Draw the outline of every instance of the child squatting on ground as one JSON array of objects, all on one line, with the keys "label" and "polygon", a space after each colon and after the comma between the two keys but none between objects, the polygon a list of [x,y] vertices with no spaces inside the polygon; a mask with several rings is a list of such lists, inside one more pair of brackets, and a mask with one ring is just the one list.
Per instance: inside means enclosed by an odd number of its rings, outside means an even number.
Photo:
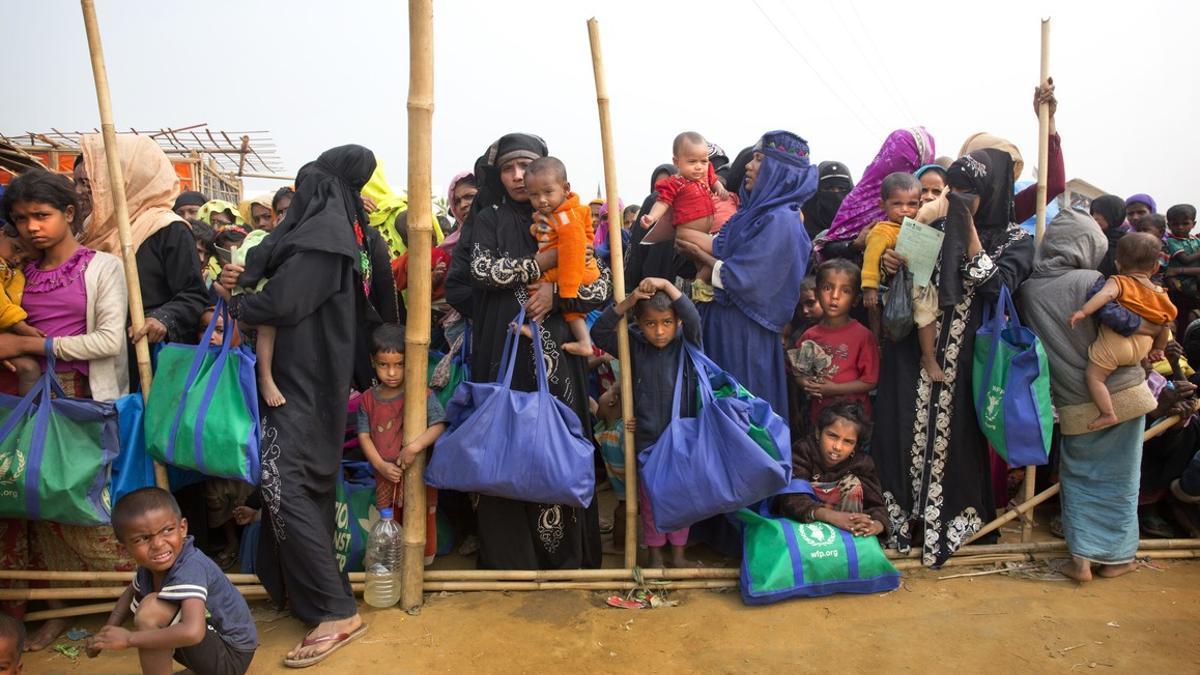
[{"label": "child squatting on ground", "polygon": [[814,432],[797,440],[792,449],[793,478],[808,481],[815,495],[789,494],[779,498],[778,509],[780,514],[802,523],[824,522],[859,536],[887,535],[888,519],[880,481],[872,459],[861,451],[869,439],[871,425],[861,405],[855,402],[841,402],[824,408],[814,427]]},{"label": "child squatting on ground", "polygon": [[[377,508],[399,509],[403,504],[403,473],[413,462],[418,454],[432,446],[446,428],[445,411],[431,390],[426,398],[427,428],[407,445],[403,443],[404,422],[405,336],[403,327],[393,324],[385,324],[374,331],[372,338],[371,359],[378,384],[362,395],[357,414],[357,428],[360,447],[375,471]],[[427,515],[424,557],[426,566],[432,562],[436,552],[437,538],[436,521],[437,489],[426,486]]]},{"label": "child squatting on ground", "polygon": [[1152,361],[1160,361],[1170,334],[1168,325],[1175,320],[1176,310],[1163,289],[1152,282],[1151,277],[1159,270],[1162,240],[1150,234],[1138,232],[1126,235],[1117,243],[1116,264],[1119,273],[1110,277],[1101,289],[1070,317],[1069,324],[1073,328],[1083,319],[1092,315],[1110,301],[1114,301],[1160,328],[1154,337],[1137,334],[1125,338],[1104,325],[1100,325],[1098,336],[1089,349],[1089,361],[1085,374],[1087,387],[1100,414],[1088,426],[1092,431],[1118,423],[1110,395],[1104,382],[1119,367],[1138,364],[1152,352],[1157,352]]},{"label": "child squatting on ground", "polygon": [[[632,310],[638,331],[630,331],[630,347],[635,413],[635,421],[625,423],[634,433],[636,451],[639,453],[656,442],[671,422],[676,377],[685,339],[699,347],[701,343],[700,317],[693,303],[668,281],[660,278],[646,278],[618,306],[607,308],[592,328],[598,347],[613,354],[617,352],[617,328],[620,317]],[[686,528],[667,533],[658,532],[653,519],[653,495],[647,492],[644,481],[638,480],[644,542],[649,549],[649,567],[664,567],[664,546],[671,544],[670,567],[691,567],[684,553],[690,529]],[[692,396],[682,396],[680,415],[693,416],[695,404]],[[685,383],[694,382],[694,377],[685,377]]]},{"label": "child squatting on ground", "polygon": [[810,400],[810,417],[814,423],[819,420],[823,409],[840,401],[854,401],[870,412],[869,392],[875,388],[879,375],[879,356],[877,339],[869,330],[848,315],[857,301],[860,282],[859,267],[844,259],[833,259],[821,264],[816,273],[817,296],[822,310],[821,320],[801,336],[798,348],[788,354],[796,381]]},{"label": "child squatting on ground", "polygon": [[[580,203],[578,195],[571,191],[564,163],[553,156],[534,159],[525,169],[525,186],[534,210],[531,232],[539,244],[539,252],[557,249],[557,267],[543,272],[538,282],[555,284],[558,297],[566,299],[577,298],[580,285],[594,283],[599,277],[599,268],[594,258],[588,254],[587,247],[595,238],[590,207]],[[593,354],[592,343],[584,313],[563,313],[572,333],[573,341],[562,344],[563,350],[574,355],[588,357]],[[532,339],[532,333],[526,325],[520,329],[525,337]]]},{"label": "child squatting on ground", "polygon": [[649,213],[642,217],[642,227],[649,229],[666,216],[674,226],[676,238],[694,244],[710,254],[712,250],[712,230],[714,223],[715,210],[712,199],[712,194],[723,200],[728,198],[728,192],[718,179],[709,159],[709,146],[704,137],[695,132],[687,131],[676,136],[673,143],[673,163],[679,171],[677,175],[665,177],[655,185],[657,199]]},{"label": "child squatting on ground", "polygon": [[[103,650],[137,649],[143,675],[170,674],[175,660],[199,675],[227,674],[238,675],[247,672],[258,645],[257,632],[245,600],[215,563],[193,545],[187,523],[171,493],[152,486],[124,495],[112,509],[112,527],[119,542],[138,565],[133,582],[119,598],[105,625],[88,641],[87,655],[94,658]],[[121,627],[132,615],[134,631]]]}]

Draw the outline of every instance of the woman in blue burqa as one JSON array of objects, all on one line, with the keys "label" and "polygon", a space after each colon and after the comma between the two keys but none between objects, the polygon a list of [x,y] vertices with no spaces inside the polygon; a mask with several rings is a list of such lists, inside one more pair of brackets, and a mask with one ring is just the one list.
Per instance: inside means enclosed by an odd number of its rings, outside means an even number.
[{"label": "woman in blue burqa", "polygon": [[811,242],[800,217],[800,207],[815,193],[818,183],[818,169],[810,164],[808,143],[787,130],[764,133],[754,148],[740,192],[741,206],[715,237],[711,255],[697,247],[680,243],[683,252],[712,269],[713,302],[701,303],[704,342],[708,355],[755,395],[769,402],[774,411],[786,420],[788,415],[787,380],[781,334],[799,301],[801,284],[808,269]]}]

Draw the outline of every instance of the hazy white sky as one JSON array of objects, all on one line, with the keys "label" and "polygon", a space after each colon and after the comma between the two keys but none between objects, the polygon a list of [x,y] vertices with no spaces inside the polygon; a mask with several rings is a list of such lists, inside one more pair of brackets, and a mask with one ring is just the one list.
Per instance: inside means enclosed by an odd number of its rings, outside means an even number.
[{"label": "hazy white sky", "polygon": [[[934,133],[939,154],[954,155],[966,135],[983,129],[1009,138],[1024,151],[1028,179],[1036,162],[1036,122],[1030,98],[1039,73],[1039,16],[1053,15],[1051,71],[1059,87],[1059,116],[1067,173],[1119,195],[1149,191],[1161,205],[1200,201],[1197,177],[1200,52],[1193,43],[1199,6],[1188,2],[866,2],[751,0],[668,2],[613,0],[438,0],[435,5],[434,185],[444,186],[454,172],[469,168],[490,142],[507,131],[537,132],[566,164],[576,192],[592,197],[603,174],[586,20],[600,18],[612,106],[621,197],[628,203],[644,198],[652,166],[669,161],[673,135],[693,128],[732,155],[768,130],[784,127],[810,140],[814,160],[841,159],[858,178],[890,129],[920,123]],[[219,130],[271,130],[289,172],[333,145],[356,141],[376,150],[395,189],[404,188],[406,161],[407,3],[395,1],[97,0],[118,128],[208,124]],[[6,66],[0,73],[0,131],[92,128],[99,122],[78,1],[28,0],[4,4]],[[278,185],[254,180],[248,193]]]}]

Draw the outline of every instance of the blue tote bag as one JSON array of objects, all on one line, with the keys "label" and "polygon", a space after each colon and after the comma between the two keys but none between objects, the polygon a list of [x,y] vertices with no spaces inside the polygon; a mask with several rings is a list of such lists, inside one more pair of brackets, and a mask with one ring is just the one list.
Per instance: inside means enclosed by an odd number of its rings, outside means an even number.
[{"label": "blue tote bag", "polygon": [[[506,339],[498,381],[490,383],[462,382],[446,408],[449,428],[438,441],[425,474],[426,483],[433,487],[531,502],[586,507],[592,502],[595,487],[594,446],[574,411],[549,393],[540,339],[531,340],[537,375],[537,390],[532,392],[513,391],[511,385],[521,337],[511,330]],[[514,321],[519,327],[524,321],[525,313],[523,308]],[[540,330],[536,322],[531,322],[534,335]]]},{"label": "blue tote bag", "polygon": [[0,518],[17,518],[77,525],[96,525],[110,523],[110,507],[106,494],[111,466],[119,451],[117,412],[113,404],[86,399],[67,398],[56,377],[52,338],[45,341],[45,372],[31,391],[21,398],[0,393]]},{"label": "blue tote bag", "polygon": [[[751,436],[752,412],[762,413],[762,401],[754,402],[738,396],[718,397],[714,395],[712,364],[698,349],[685,342],[680,357],[673,397],[671,422],[657,441],[642,451],[638,457],[642,478],[653,503],[655,527],[661,531],[674,531],[713,516],[732,512],[776,494],[788,484],[791,474],[791,453],[788,447],[767,449]],[[701,406],[697,418],[684,418],[679,415],[685,363],[690,360],[696,369]],[[718,380],[727,378],[738,391],[737,382],[721,372]]]},{"label": "blue tote bag", "polygon": [[995,307],[985,307],[982,323],[976,334],[973,358],[973,386],[976,399],[976,411],[980,428],[998,454],[1012,467],[1035,466],[1048,464],[1054,414],[1051,400],[1048,360],[1040,341],[1034,332],[1021,324],[1007,286],[1002,286]]},{"label": "blue tote bag", "polygon": [[122,496],[139,489],[156,485],[153,461],[146,451],[144,429],[144,403],[141,393],[134,393],[122,397],[114,401],[118,417],[118,427],[120,443],[120,451],[113,464],[109,488],[111,503],[116,504]]}]

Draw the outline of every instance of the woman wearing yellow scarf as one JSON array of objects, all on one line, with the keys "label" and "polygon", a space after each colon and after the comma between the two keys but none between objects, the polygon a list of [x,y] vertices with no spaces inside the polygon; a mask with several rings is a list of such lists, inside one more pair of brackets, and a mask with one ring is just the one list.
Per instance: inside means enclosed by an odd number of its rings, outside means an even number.
[{"label": "woman wearing yellow scarf", "polygon": [[[377,165],[373,174],[361,192],[362,196],[374,203],[374,210],[368,209],[369,224],[379,231],[387,244],[390,256],[394,259],[405,253],[407,249],[406,240],[408,228],[397,228],[397,216],[407,211],[407,197],[393,191],[386,180],[381,160]],[[432,221],[434,246],[440,243],[444,236],[437,218],[433,216]]]}]

